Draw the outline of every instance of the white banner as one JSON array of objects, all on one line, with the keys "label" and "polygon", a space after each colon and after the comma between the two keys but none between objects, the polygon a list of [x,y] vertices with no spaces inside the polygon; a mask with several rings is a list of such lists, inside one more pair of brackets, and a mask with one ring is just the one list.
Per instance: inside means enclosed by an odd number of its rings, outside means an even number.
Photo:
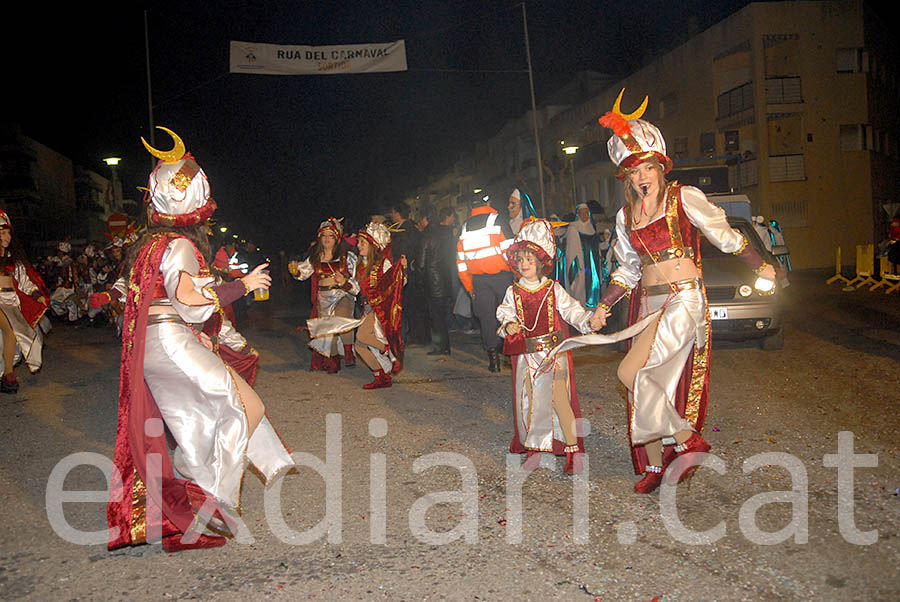
[{"label": "white banner", "polygon": [[230,72],[273,75],[341,74],[354,73],[407,71],[404,39],[389,43],[322,46],[291,46],[231,41],[230,54]]}]

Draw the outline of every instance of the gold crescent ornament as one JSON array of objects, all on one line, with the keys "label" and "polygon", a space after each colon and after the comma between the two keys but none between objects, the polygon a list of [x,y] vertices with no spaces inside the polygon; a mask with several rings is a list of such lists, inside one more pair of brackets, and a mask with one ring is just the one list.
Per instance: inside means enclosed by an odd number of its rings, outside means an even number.
[{"label": "gold crescent ornament", "polygon": [[180,137],[171,130],[162,126],[156,126],[156,128],[164,131],[170,135],[174,142],[173,148],[169,151],[162,151],[155,149],[149,145],[142,136],[141,140],[148,152],[155,157],[168,164],[176,163],[184,156],[186,151],[185,146]]},{"label": "gold crescent ornament", "polygon": [[613,107],[612,112],[622,116],[627,121],[638,119],[642,117],[648,105],[649,97],[646,96],[639,108],[635,111],[627,115],[623,114],[620,107],[625,88],[622,88]]}]

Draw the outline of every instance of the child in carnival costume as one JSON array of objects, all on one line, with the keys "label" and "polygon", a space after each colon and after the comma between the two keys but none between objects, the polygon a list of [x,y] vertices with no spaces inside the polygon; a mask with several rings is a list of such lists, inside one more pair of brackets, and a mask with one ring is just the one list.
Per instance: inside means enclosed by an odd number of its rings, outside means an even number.
[{"label": "child in carnival costume", "polygon": [[569,324],[584,334],[592,331],[592,312],[568,294],[560,283],[547,277],[554,272],[556,251],[551,223],[543,219],[529,218],[522,225],[507,253],[507,258],[513,270],[519,277],[508,289],[496,312],[500,327],[498,334],[505,337],[504,353],[511,356],[513,386],[514,436],[510,445],[510,453],[527,453],[526,464],[535,463],[533,459],[540,451],[566,456],[565,475],[581,472],[580,454],[584,454],[583,437],[579,422],[581,416],[575,384],[571,353],[560,354],[548,365],[541,365],[551,350],[568,337]]},{"label": "child in carnival costume", "polygon": [[4,393],[17,393],[18,383],[13,370],[16,356],[20,353],[31,373],[37,372],[41,367],[44,329],[41,322],[49,306],[49,294],[40,276],[27,259],[18,241],[14,239],[9,216],[0,209],[0,329],[2,333],[3,377],[0,381],[0,390]]},{"label": "child in carnival costume", "polygon": [[[359,287],[353,277],[357,264],[357,255],[351,251],[351,245],[344,240],[340,220],[332,217],[322,222],[318,230],[317,241],[312,247],[308,257],[302,262],[289,264],[289,270],[295,278],[302,281],[311,278],[311,300],[312,304],[311,319],[333,316],[352,318]],[[346,368],[355,367],[356,363],[353,347],[353,331],[348,331],[335,335],[325,335],[311,339],[309,344],[312,349],[311,371],[323,370],[329,373],[337,373],[340,369],[340,359],[343,355]]]},{"label": "child in carnival costume", "polygon": [[[205,263],[209,252],[206,222],[216,208],[205,173],[173,132],[166,130],[176,142],[170,152],[147,149],[160,159],[149,179],[148,231],[130,248],[126,266],[127,282],[122,345],[117,435],[107,515],[109,527],[109,549],[161,540],[164,549],[168,552],[225,545],[225,538],[211,533],[235,534],[237,524],[234,515],[239,512],[241,483],[246,465],[251,462],[268,483],[295,465],[289,453],[269,421],[260,398],[247,382],[255,363],[252,349],[245,344],[236,353],[247,356],[245,377],[228,364],[220,346],[238,340],[223,317],[221,307],[270,282],[262,264],[241,279],[219,285]],[[167,448],[167,434],[176,443],[172,461]]]},{"label": "child in carnival costume", "polygon": [[374,374],[374,381],[363,386],[364,390],[392,387],[392,376],[401,370],[403,349],[401,334],[402,304],[402,291],[405,280],[406,259],[403,255],[396,264],[391,261],[391,233],[385,225],[373,221],[357,234],[359,257],[354,276],[354,289],[358,290],[363,302],[363,316],[359,319],[346,318],[338,316],[314,319],[308,322],[311,337],[316,338],[335,335],[356,329],[356,353]]}]

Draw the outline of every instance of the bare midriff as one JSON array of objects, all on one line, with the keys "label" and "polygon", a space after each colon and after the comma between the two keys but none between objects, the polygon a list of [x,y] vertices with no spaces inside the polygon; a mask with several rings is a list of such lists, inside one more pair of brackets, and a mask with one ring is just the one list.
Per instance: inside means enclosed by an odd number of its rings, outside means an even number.
[{"label": "bare midriff", "polygon": [[669,259],[643,268],[642,279],[642,286],[648,286],[673,283],[677,281],[694,278],[699,278],[700,275],[694,262],[689,258],[684,257]]},{"label": "bare midriff", "polygon": [[13,280],[12,276],[8,275],[0,275],[0,288],[13,288]]}]

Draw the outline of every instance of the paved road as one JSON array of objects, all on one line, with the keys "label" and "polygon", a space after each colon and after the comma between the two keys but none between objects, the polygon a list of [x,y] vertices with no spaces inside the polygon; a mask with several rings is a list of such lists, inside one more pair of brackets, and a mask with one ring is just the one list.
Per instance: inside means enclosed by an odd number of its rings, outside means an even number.
[{"label": "paved road", "polygon": [[[274,423],[293,450],[326,459],[326,423],[339,421],[339,436],[331,432],[331,462],[341,462],[339,520],[330,531],[314,532],[325,516],[326,486],[319,474],[305,467],[269,491],[251,474],[245,479],[242,504],[249,537],[215,550],[170,554],[149,545],[109,553],[102,544],[77,545],[66,540],[59,525],[86,532],[106,528],[103,502],[61,502],[60,486],[48,488],[52,473],[78,452],[111,457],[114,442],[118,368],[118,344],[108,330],[57,328],[50,334],[44,371],[33,377],[20,373],[21,393],[0,399],[0,596],[4,599],[272,599],[507,600],[896,600],[900,591],[897,573],[900,518],[898,371],[900,360],[900,296],[825,288],[820,277],[798,276],[792,289],[785,350],[765,352],[746,344],[716,344],[712,367],[712,398],[706,434],[720,463],[719,474],[705,467],[673,500],[663,495],[636,496],[627,453],[622,392],[614,377],[620,354],[600,349],[577,353],[576,371],[583,412],[593,425],[586,441],[590,469],[584,480],[565,478],[550,460],[524,482],[520,538],[516,534],[516,472],[507,473],[506,450],[511,433],[509,373],[489,374],[475,337],[455,336],[453,357],[442,361],[426,357],[423,349],[410,349],[406,368],[392,389],[364,393],[360,386],[370,378],[364,367],[333,376],[307,373],[309,353],[293,329],[303,314],[303,290],[275,291],[272,302],[253,306],[245,332],[263,356],[258,388]],[[855,468],[853,485],[830,464],[841,432],[851,432],[858,462],[878,465]],[[100,469],[83,464],[72,469],[61,485],[66,490],[101,491],[106,485]],[[689,535],[715,528],[707,543],[686,543]],[[385,490],[385,502],[370,504],[371,492]],[[765,544],[766,532],[775,534],[776,543]]]}]

